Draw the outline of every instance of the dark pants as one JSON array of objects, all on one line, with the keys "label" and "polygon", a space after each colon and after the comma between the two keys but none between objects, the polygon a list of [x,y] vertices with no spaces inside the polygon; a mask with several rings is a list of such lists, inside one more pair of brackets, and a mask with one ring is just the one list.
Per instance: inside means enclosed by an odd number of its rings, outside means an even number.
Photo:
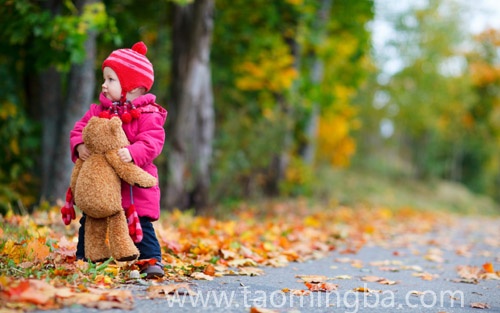
[{"label": "dark pants", "polygon": [[[149,217],[139,217],[143,233],[143,238],[141,242],[135,244],[138,249],[140,253],[139,259],[156,259],[161,262],[161,249],[155,233],[155,231]],[[85,213],[80,220],[79,238],[77,247],[76,258],[85,260],[84,244],[85,228]]]}]

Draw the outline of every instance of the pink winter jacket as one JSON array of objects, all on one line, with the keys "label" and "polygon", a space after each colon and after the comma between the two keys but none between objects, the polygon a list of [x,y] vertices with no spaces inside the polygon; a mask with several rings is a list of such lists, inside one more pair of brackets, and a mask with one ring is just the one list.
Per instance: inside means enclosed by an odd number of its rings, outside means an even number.
[{"label": "pink winter jacket", "polygon": [[[158,178],[157,169],[153,161],[161,152],[163,148],[165,138],[165,134],[163,126],[167,115],[167,111],[155,103],[156,96],[152,94],[146,94],[131,101],[141,112],[141,116],[122,126],[127,137],[131,144],[128,148],[135,164],[152,175]],[[139,188],[134,186],[132,189],[133,201],[139,216],[145,216],[149,217],[153,220],[158,220],[160,211],[160,190],[158,185],[148,189]],[[77,145],[83,144],[82,131],[92,116],[98,116],[100,112],[112,105],[112,101],[108,99],[101,93],[100,98],[101,105],[93,104],[80,121],[76,122],[74,127],[70,134],[70,140],[72,160],[74,163],[78,158]],[[121,191],[123,208],[128,208],[131,203],[131,192],[130,185],[122,181],[122,187]]]}]

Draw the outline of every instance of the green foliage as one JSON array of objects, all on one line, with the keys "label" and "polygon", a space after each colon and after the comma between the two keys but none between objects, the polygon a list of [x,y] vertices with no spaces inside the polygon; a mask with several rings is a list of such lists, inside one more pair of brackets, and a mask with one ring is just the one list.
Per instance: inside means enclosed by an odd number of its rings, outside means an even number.
[{"label": "green foliage", "polygon": [[32,88],[37,82],[39,72],[50,67],[54,67],[63,72],[67,72],[73,64],[82,62],[86,53],[84,44],[89,32],[103,33],[102,40],[118,40],[114,19],[108,16],[104,4],[100,2],[85,5],[79,13],[72,1],[62,1],[60,11],[56,14],[42,7],[46,4],[25,0],[14,1],[2,0],[0,6],[0,76],[2,83],[0,87],[0,138],[4,144],[0,149],[0,213],[5,213],[8,207],[24,209],[33,205],[38,197],[40,171],[36,156],[40,154],[41,136],[40,113],[38,107],[30,107],[31,103],[39,104],[31,98],[36,97],[36,88]]},{"label": "green foliage", "polygon": [[[63,1],[62,14],[52,15],[50,11],[44,9],[39,5],[27,0],[13,1],[4,0],[0,7],[0,16],[6,17],[1,22],[0,36],[3,45],[21,50],[32,58],[36,69],[40,70],[54,65],[61,70],[68,70],[72,64],[82,62],[85,56],[84,43],[89,31],[103,32],[106,40],[117,40],[116,34],[117,30],[113,19],[107,15],[104,4],[99,2],[86,5],[80,15],[71,1]],[[27,45],[30,49],[25,49]]]},{"label": "green foliage", "polygon": [[[217,138],[214,149],[215,168],[213,180],[213,199],[238,199],[251,195],[255,196],[261,194],[267,179],[267,170],[272,160],[270,156],[272,151],[280,151],[283,147],[283,138],[286,132],[286,123],[284,117],[275,111],[275,115],[256,119],[251,119],[251,113],[244,111],[231,113],[221,126],[224,130]],[[277,120],[281,120],[281,124],[276,124]]]},{"label": "green foliage", "polygon": [[5,214],[10,207],[18,208],[18,206],[30,206],[36,201],[37,180],[36,173],[34,173],[35,161],[33,157],[37,152],[39,148],[39,140],[37,136],[39,132],[39,125],[32,123],[20,105],[16,96],[13,92],[15,90],[15,76],[13,77],[8,75],[11,64],[2,64],[0,67],[0,77],[6,77],[0,87],[0,141],[3,143],[0,148],[0,213]]}]

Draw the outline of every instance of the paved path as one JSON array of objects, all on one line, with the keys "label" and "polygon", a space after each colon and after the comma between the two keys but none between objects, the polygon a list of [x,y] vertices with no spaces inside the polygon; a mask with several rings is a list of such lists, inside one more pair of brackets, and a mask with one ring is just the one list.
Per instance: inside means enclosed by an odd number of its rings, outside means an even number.
[{"label": "paved path", "polygon": [[[464,218],[452,226],[444,227],[432,233],[393,238],[390,242],[380,242],[375,245],[362,247],[357,254],[341,254],[335,251],[323,258],[302,263],[294,263],[282,268],[264,268],[265,274],[261,276],[228,276],[216,278],[212,281],[195,280],[193,288],[199,295],[165,299],[139,299],[145,296],[145,286],[130,286],[137,296],[133,312],[249,312],[251,307],[263,307],[281,312],[469,312],[482,312],[471,307],[471,303],[486,303],[491,307],[483,312],[500,312],[500,280],[478,280],[477,284],[451,281],[459,278],[457,265],[471,265],[481,268],[484,263],[491,262],[495,270],[500,270],[500,219],[491,219]],[[293,295],[290,291],[285,293],[279,291],[285,288],[307,290],[306,285],[295,275],[323,275],[331,278],[346,275],[352,278],[328,280],[328,283],[338,284],[338,290],[330,293],[314,292],[304,296]],[[393,285],[383,285],[376,282],[365,282],[360,279],[366,276],[376,276],[399,282]],[[56,311],[61,313],[104,312],[80,307],[74,307]],[[368,293],[356,292],[352,289],[362,287],[382,291]],[[423,275],[431,281],[415,275]]]}]

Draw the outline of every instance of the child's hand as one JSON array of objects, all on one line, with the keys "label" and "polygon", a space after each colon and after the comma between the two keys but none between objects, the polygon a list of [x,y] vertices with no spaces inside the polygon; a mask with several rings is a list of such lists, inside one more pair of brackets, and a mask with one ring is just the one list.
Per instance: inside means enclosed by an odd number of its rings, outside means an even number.
[{"label": "child's hand", "polygon": [[80,159],[82,159],[84,162],[89,156],[90,158],[91,153],[89,149],[84,145],[86,144],[79,144],[77,147],[77,151]]},{"label": "child's hand", "polygon": [[118,155],[123,162],[131,162],[132,160],[131,154],[127,148],[122,148],[118,150]]}]

